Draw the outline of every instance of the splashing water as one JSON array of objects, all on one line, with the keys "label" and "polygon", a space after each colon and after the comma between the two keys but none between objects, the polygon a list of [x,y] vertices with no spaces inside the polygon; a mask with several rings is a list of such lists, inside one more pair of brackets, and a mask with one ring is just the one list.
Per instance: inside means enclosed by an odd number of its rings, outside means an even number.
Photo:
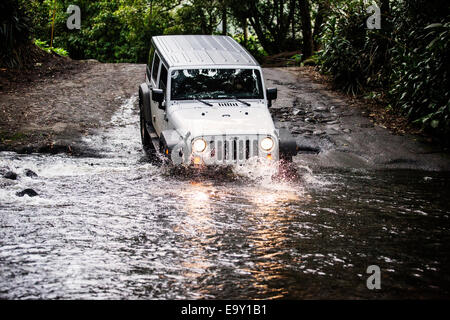
[{"label": "splashing water", "polygon": [[[200,170],[152,164],[141,148],[136,97],[130,97],[98,134],[84,138],[85,147],[96,151],[92,156],[76,157],[65,155],[19,155],[9,152],[0,152],[0,169],[18,173],[18,180],[0,179],[0,298],[109,298],[181,299],[216,298],[222,299],[327,298],[445,297],[449,294],[450,238],[449,206],[446,196],[450,190],[450,175],[426,172],[387,171],[335,172],[331,170],[315,172],[298,162],[291,165],[252,160],[242,166],[209,168]],[[365,287],[366,267],[372,264],[380,265],[383,275],[382,292],[372,292]],[[39,193],[34,197],[15,195],[27,187]],[[25,169],[33,170],[38,177],[26,177]]]}]

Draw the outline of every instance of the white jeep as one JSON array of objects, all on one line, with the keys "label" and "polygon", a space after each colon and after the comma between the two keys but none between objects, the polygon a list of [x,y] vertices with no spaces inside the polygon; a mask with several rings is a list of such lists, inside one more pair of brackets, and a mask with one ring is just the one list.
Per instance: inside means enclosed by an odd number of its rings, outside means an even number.
[{"label": "white jeep", "polygon": [[240,164],[253,157],[260,157],[277,161],[280,157],[291,159],[297,152],[296,142],[285,129],[276,129],[268,109],[272,101],[277,98],[277,88],[265,89],[261,67],[255,59],[230,36],[189,35],[153,36],[145,80],[139,88],[140,126],[142,143],[146,152],[154,152],[158,151],[166,156],[175,164]]}]

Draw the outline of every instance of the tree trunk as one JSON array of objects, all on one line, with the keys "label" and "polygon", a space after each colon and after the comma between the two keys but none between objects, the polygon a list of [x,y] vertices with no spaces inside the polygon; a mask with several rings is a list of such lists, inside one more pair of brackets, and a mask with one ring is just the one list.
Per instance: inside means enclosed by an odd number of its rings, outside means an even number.
[{"label": "tree trunk", "polygon": [[292,6],[291,8],[293,13],[291,19],[291,25],[292,39],[295,40],[295,1],[292,1],[291,6]]},{"label": "tree trunk", "polygon": [[247,19],[246,17],[243,21],[243,28],[244,42],[244,46],[246,47],[248,43],[248,24]]},{"label": "tree trunk", "polygon": [[225,5],[222,9],[222,35],[227,35],[227,11]]},{"label": "tree trunk", "polygon": [[305,59],[310,57],[313,53],[313,39],[311,21],[310,9],[310,5],[309,0],[300,0],[299,3],[301,23],[302,28],[303,40],[303,58]]},{"label": "tree trunk", "polygon": [[314,50],[316,51],[320,49],[321,41],[320,37],[321,37],[323,29],[324,24],[326,20],[325,18],[327,15],[329,9],[330,3],[329,5],[329,0],[322,0],[319,4],[318,10],[315,21],[314,26],[313,38],[314,44]]},{"label": "tree trunk", "polygon": [[279,52],[279,45],[275,46],[273,41],[268,40],[262,28],[258,15],[254,15],[256,16],[250,18],[250,23],[254,30],[262,47],[264,48],[269,55],[274,54]]},{"label": "tree trunk", "polygon": [[[261,45],[264,49],[269,55],[280,52],[279,49],[279,45],[267,38],[265,32],[263,28],[263,24],[266,26],[272,36],[275,37],[275,33],[273,29],[270,24],[266,20],[266,23],[263,22],[264,19],[267,19],[267,17],[261,14],[257,8],[256,1],[249,2],[250,6],[249,8],[251,11],[253,16],[249,16],[249,21],[255,32]],[[276,11],[274,13],[276,16]]]}]

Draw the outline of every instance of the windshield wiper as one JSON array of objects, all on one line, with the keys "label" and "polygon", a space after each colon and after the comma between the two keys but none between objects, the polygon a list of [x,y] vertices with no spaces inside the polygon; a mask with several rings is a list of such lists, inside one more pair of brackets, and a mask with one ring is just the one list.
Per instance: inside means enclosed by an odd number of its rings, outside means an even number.
[{"label": "windshield wiper", "polygon": [[194,98],[194,100],[196,100],[205,104],[209,106],[213,106],[213,105],[203,100],[198,98]]},{"label": "windshield wiper", "polygon": [[241,100],[235,97],[229,97],[247,106],[251,106],[251,104],[247,102]]}]

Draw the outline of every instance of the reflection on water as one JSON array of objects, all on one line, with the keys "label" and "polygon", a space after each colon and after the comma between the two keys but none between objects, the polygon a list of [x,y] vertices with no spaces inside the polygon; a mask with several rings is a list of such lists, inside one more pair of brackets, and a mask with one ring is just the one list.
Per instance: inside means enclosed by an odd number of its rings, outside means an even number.
[{"label": "reflection on water", "polygon": [[[254,163],[232,169],[216,168],[206,172],[195,172],[154,165],[147,160],[140,147],[135,98],[126,101],[107,129],[85,140],[89,147],[98,151],[100,156],[75,158],[62,155],[18,155],[11,153],[0,153],[0,169],[9,169],[19,174],[18,180],[0,179],[0,298],[142,298],[161,299],[196,298],[251,299],[448,297],[450,285],[450,231],[448,194],[450,190],[450,174],[413,171],[331,171],[313,172],[307,167],[296,164],[297,175],[275,178],[276,166]],[[382,270],[382,290],[375,292],[366,289],[366,267],[375,264]],[[17,197],[16,192],[32,187],[39,195],[35,197]],[[28,177],[24,173],[27,168],[36,172],[38,177]]]}]

